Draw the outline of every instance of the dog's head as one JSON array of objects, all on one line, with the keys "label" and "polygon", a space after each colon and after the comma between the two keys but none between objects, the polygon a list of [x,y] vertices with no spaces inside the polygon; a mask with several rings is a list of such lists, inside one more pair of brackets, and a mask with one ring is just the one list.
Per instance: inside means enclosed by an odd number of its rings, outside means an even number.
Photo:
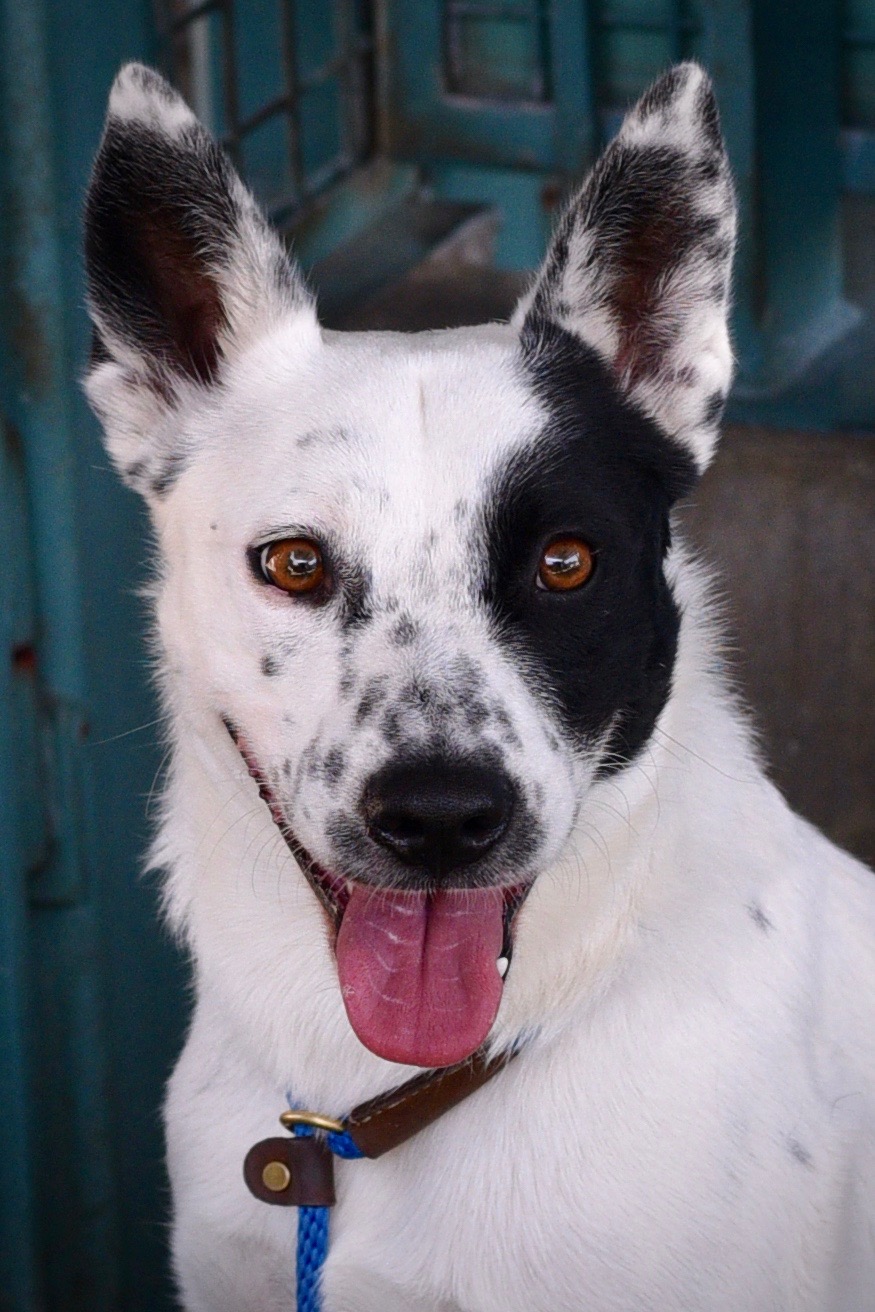
[{"label": "dog's head", "polygon": [[732,189],[712,89],[696,65],[672,69],[639,102],[566,212],[541,272],[510,325],[415,335],[323,333],[309,291],[223,154],[168,84],[138,65],[119,74],[88,198],[86,248],[95,348],[86,386],[119,473],[148,500],[160,545],[158,617],[172,700],[195,733],[229,733],[334,924],[339,977],[352,1027],[371,1050],[397,1061],[440,1066],[464,1058],[485,1039],[495,1016],[513,943],[513,917],[535,879],[561,857],[593,781],[624,768],[645,746],[670,693],[680,614],[664,573],[671,507],[710,459],[732,368],[726,318],[735,221]]}]

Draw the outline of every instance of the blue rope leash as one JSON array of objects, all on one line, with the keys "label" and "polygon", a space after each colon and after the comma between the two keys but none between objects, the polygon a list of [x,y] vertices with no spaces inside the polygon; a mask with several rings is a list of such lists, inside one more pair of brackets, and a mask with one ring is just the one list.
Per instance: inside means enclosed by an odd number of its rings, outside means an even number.
[{"label": "blue rope leash", "polygon": [[[297,1312],[321,1312],[321,1277],[328,1250],[329,1234],[329,1207],[300,1206],[298,1210],[298,1222],[296,1264]],[[339,1158],[353,1160],[364,1156],[347,1132],[330,1132],[325,1135],[325,1140],[332,1153]],[[296,1125],[293,1132],[296,1137],[312,1137],[315,1132],[311,1125]]]}]

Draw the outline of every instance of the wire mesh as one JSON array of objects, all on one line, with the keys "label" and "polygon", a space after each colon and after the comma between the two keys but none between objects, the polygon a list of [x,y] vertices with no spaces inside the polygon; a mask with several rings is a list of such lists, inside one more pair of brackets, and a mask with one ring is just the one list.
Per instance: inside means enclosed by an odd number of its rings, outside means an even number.
[{"label": "wire mesh", "polygon": [[321,0],[314,4],[289,0],[156,0],[156,14],[163,70],[230,153],[276,222],[283,224],[300,215],[315,198],[369,157],[373,139],[373,10],[368,0]]}]

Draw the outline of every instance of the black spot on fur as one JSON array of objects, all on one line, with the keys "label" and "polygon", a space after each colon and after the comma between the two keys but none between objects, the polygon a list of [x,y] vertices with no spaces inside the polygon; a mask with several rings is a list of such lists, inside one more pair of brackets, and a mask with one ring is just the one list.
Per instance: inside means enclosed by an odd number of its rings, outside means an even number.
[{"label": "black spot on fur", "polygon": [[280,671],[280,667],[278,661],[271,655],[267,654],[262,657],[260,665],[262,674],[267,677],[275,677]]},{"label": "black spot on fur", "polygon": [[482,670],[474,659],[464,654],[454,657],[448,668],[449,680],[457,700],[461,703],[480,694],[483,688],[483,677]]},{"label": "black spot on fur", "polygon": [[188,455],[182,451],[174,451],[165,457],[159,471],[151,482],[151,488],[154,494],[159,497],[165,495],[171,488],[185,468],[188,462]]},{"label": "black spot on fur", "polygon": [[461,524],[470,516],[470,508],[468,502],[465,498],[460,498],[454,504],[452,512],[454,523]]},{"label": "black spot on fur", "polygon": [[330,749],[325,755],[322,762],[322,775],[329,783],[337,784],[342,777],[345,769],[345,757],[343,751],[338,745]]},{"label": "black spot on fur", "polygon": [[724,395],[720,392],[714,392],[709,398],[706,403],[703,418],[704,425],[711,427],[716,426],[720,421],[724,412],[725,402]]},{"label": "black spot on fur", "polygon": [[436,696],[435,689],[429,684],[418,679],[414,679],[401,690],[398,696],[398,704],[402,706],[425,712],[435,704]]},{"label": "black spot on fur", "polygon": [[96,327],[92,329],[89,357],[89,367],[94,368],[101,364],[112,362],[113,357],[105,344]]},{"label": "black spot on fur", "polygon": [[717,102],[712,88],[708,82],[703,82],[699,89],[697,97],[697,109],[707,140],[717,155],[723,155],[724,145]]},{"label": "black spot on fur", "polygon": [[420,634],[420,626],[408,615],[404,615],[398,621],[390,633],[390,640],[395,646],[406,647],[412,644]]},{"label": "black spot on fur", "polygon": [[799,1141],[792,1137],[788,1137],[787,1141],[787,1148],[791,1156],[801,1165],[809,1169],[814,1169],[813,1159],[810,1153]]},{"label": "black spot on fur", "polygon": [[397,709],[389,709],[385,715],[381,724],[381,731],[384,738],[389,746],[394,747],[401,743],[403,736],[401,722]]},{"label": "black spot on fur", "polygon": [[710,154],[696,161],[693,167],[696,176],[701,183],[708,185],[715,183],[724,171],[725,165],[721,155]]},{"label": "black spot on fur", "polygon": [[773,931],[775,927],[772,921],[768,918],[759,904],[755,903],[750,903],[746,909],[753,922],[759,929],[765,933],[769,933]]},{"label": "black spot on fur", "polygon": [[373,617],[372,594],[372,582],[370,573],[363,565],[353,565],[344,570],[342,623],[345,630],[360,629],[369,623]]},{"label": "black spot on fur", "polygon": [[326,834],[333,845],[335,852],[350,868],[350,873],[357,872],[356,866],[362,861],[363,833],[361,827],[356,821],[341,811],[334,811],[327,816],[325,826]]},{"label": "black spot on fur", "polygon": [[290,758],[286,758],[283,763],[282,771],[284,776],[287,780],[291,778],[292,770],[292,763]]},{"label": "black spot on fur", "polygon": [[365,687],[355,713],[355,722],[357,726],[361,726],[368,721],[385,700],[386,696],[385,680],[378,676],[369,680]]},{"label": "black spot on fur", "polygon": [[[604,774],[633,759],[647,741],[670,692],[680,617],[662,568],[670,542],[669,511],[673,502],[691,488],[697,475],[691,458],[625,400],[598,355],[559,327],[546,322],[537,333],[524,330],[522,368],[552,416],[538,442],[507,463],[486,499],[490,565],[483,592],[500,639],[533,675],[533,691],[562,706],[564,722],[582,744],[590,743],[613,725]],[[538,562],[545,545],[561,533],[579,536],[596,551],[596,568],[588,584],[577,590],[557,594],[536,587]]]},{"label": "black spot on fur", "polygon": [[138,482],[146,472],[148,463],[144,460],[137,460],[128,465],[124,471],[125,478],[133,483]]},{"label": "black spot on fur", "polygon": [[303,434],[297,441],[298,449],[306,449],[315,445],[335,446],[348,444],[353,438],[352,431],[342,427],[337,427],[325,430],[311,430]]},{"label": "black spot on fur", "polygon": [[491,708],[493,716],[501,731],[502,741],[507,745],[514,748],[518,748],[522,746],[521,740],[505,708],[499,703],[494,703]]}]

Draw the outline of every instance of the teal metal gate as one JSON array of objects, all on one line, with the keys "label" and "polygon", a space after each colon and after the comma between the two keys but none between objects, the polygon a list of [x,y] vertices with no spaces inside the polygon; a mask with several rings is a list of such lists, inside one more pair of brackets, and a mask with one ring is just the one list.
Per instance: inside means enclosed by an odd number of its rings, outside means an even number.
[{"label": "teal metal gate", "polygon": [[125,58],[161,63],[227,145],[309,269],[328,312],[402,272],[472,206],[496,205],[503,217],[496,258],[503,269],[527,269],[537,262],[563,190],[616,128],[622,109],[667,62],[694,54],[715,74],[745,213],[735,327],[741,366],[734,411],[743,417],[822,424],[875,422],[875,370],[848,369],[848,353],[867,330],[847,288],[846,221],[875,192],[875,1],[589,0],[162,0],[151,9],[143,0],[0,0],[0,115],[2,119],[2,454],[0,465],[0,1104],[0,1304],[1,1312],[155,1312],[170,1305],[164,1246],[166,1202],[158,1118],[161,1090],[186,1020],[180,963],[156,927],[153,890],[136,877],[161,752],[135,591],[143,579],[144,528],[139,508],[112,476],[75,382],[88,350],[78,252],[81,198],[113,73]]}]

